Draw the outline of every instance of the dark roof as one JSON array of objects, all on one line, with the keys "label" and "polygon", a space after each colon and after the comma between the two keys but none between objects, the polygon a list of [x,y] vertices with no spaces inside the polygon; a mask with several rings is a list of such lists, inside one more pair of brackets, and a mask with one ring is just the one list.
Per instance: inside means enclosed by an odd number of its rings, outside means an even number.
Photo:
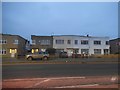
[{"label": "dark roof", "polygon": [[15,35],[9,34],[5,34],[1,33],[3,34],[0,33],[0,35],[9,36],[16,36],[21,38],[27,41],[28,41],[28,40],[19,35]]},{"label": "dark roof", "polygon": [[120,40],[120,38],[115,38],[117,39],[111,39],[110,41]]}]

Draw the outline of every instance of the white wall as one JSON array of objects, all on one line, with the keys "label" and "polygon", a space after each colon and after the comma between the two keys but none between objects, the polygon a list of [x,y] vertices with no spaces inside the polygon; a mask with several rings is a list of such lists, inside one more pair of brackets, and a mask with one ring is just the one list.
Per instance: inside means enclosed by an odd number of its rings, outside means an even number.
[{"label": "white wall", "polygon": [[[59,36],[53,36],[53,48],[58,49],[64,49],[66,52],[67,49],[65,48],[79,48],[79,54],[81,54],[81,49],[89,49],[89,54],[94,54],[94,49],[102,49],[102,53],[100,54],[104,54],[103,49],[109,49],[110,45],[106,45],[106,41],[109,41],[109,37],[89,37],[85,36],[87,37],[83,36],[78,36],[72,35],[68,35],[64,36],[66,35],[63,35]],[[87,45],[81,45],[81,40],[88,40],[89,42],[89,44]],[[56,44],[56,40],[59,39],[64,40],[64,44]],[[94,40],[100,40],[101,41],[101,45],[94,45]],[[78,40],[78,45],[75,45],[74,42],[76,40]],[[71,44],[67,44],[67,40],[71,40]]]}]

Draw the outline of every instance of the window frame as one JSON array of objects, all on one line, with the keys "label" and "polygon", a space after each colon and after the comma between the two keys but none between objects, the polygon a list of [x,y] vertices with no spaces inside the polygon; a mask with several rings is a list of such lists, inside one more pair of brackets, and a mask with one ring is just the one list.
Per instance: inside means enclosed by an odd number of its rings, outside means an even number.
[{"label": "window frame", "polygon": [[78,45],[78,40],[74,40],[74,44],[77,45]]},{"label": "window frame", "polygon": [[81,45],[88,45],[89,43],[89,41],[87,40],[81,40]]},{"label": "window frame", "polygon": [[19,40],[17,39],[16,38],[13,42],[13,44],[19,44]]},{"label": "window frame", "polygon": [[55,42],[57,44],[64,44],[64,40],[60,39],[56,39]]},{"label": "window frame", "polygon": [[101,45],[101,41],[99,40],[94,40],[94,45]]}]

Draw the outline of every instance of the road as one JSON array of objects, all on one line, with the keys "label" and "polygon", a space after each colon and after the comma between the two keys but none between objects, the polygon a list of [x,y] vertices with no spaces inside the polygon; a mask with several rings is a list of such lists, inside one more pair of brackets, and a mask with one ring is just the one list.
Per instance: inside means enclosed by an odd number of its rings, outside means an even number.
[{"label": "road", "polygon": [[85,76],[102,76],[113,75],[117,75],[118,71],[118,65],[114,63],[104,64],[106,63],[102,64],[103,63],[99,64],[23,64],[17,65],[19,64],[15,65],[3,65],[2,68],[2,78],[5,79],[9,79],[26,78],[35,78],[52,77],[66,77],[64,76],[68,77]]}]

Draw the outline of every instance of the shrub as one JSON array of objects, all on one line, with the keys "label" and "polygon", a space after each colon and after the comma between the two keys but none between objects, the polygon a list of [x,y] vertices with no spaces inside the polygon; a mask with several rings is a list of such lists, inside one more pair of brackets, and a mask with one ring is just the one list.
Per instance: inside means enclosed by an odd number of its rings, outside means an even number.
[{"label": "shrub", "polygon": [[51,55],[54,55],[56,53],[56,49],[52,48],[47,48],[46,51],[47,52]]}]

